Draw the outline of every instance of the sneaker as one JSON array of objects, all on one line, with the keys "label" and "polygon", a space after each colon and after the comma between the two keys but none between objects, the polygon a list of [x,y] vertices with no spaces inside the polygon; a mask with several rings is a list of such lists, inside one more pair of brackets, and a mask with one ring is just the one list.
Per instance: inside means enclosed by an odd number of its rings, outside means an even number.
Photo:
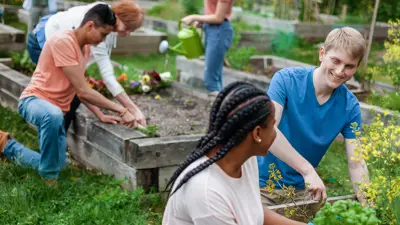
[{"label": "sneaker", "polygon": [[8,141],[9,139],[10,141],[10,137],[9,133],[1,131],[0,132],[0,156],[1,156]]}]

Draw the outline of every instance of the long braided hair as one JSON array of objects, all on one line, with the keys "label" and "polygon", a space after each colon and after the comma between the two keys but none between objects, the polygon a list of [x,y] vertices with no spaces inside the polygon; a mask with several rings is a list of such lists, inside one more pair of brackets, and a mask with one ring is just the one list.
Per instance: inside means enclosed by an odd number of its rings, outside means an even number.
[{"label": "long braided hair", "polygon": [[[257,88],[249,83],[241,82],[234,82],[229,85],[220,92],[213,104],[210,114],[209,126],[207,134],[200,139],[196,147],[175,172],[167,184],[166,191],[172,195],[192,177],[206,168],[224,157],[232,148],[241,143],[251,130],[252,130],[258,125],[265,127],[265,121],[271,113],[271,102],[266,92]],[[172,189],[178,177],[189,165],[209,152],[217,145],[222,146],[215,156],[209,159],[187,173],[173,191]]]}]

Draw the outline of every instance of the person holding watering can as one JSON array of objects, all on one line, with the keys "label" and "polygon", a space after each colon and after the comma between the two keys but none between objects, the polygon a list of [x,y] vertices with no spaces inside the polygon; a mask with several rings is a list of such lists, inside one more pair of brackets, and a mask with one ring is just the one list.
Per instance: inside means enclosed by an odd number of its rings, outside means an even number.
[{"label": "person holding watering can", "polygon": [[198,27],[202,26],[205,33],[205,60],[204,83],[209,95],[214,97],[218,95],[219,91],[221,91],[223,87],[222,80],[222,76],[224,57],[231,44],[233,39],[233,29],[230,22],[232,9],[234,0],[204,0],[205,15],[199,15],[195,14],[187,16],[182,19],[183,22],[189,25],[194,25]]}]

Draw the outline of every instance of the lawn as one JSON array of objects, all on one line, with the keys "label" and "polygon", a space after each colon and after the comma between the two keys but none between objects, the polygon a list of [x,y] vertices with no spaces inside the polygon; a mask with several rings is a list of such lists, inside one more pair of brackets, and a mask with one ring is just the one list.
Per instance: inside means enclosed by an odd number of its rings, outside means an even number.
[{"label": "lawn", "polygon": [[[2,224],[51,224],[55,225],[68,224],[128,224],[141,225],[145,224],[152,225],[161,224],[161,219],[163,208],[163,202],[157,194],[147,195],[142,190],[130,191],[121,189],[118,181],[109,176],[72,167],[65,168],[62,172],[58,186],[54,187],[48,187],[33,169],[26,169],[0,159],[0,219]],[[19,141],[33,149],[38,149],[36,131],[28,126],[18,114],[9,109],[0,106],[0,129],[9,131]]]},{"label": "lawn", "polygon": [[324,182],[326,186],[328,196],[341,196],[350,194],[354,194],[354,193],[350,179],[348,169],[346,154],[345,146],[344,142],[336,141],[332,143],[332,144],[317,169],[317,171],[321,178]]}]

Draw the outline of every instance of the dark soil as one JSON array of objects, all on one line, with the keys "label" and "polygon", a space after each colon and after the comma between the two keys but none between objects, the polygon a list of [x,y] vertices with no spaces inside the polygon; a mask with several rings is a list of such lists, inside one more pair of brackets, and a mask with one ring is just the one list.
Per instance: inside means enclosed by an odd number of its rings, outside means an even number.
[{"label": "dark soil", "polygon": [[[154,93],[139,95],[131,95],[131,98],[136,105],[140,108],[146,117],[148,125],[158,125],[158,130],[157,134],[161,136],[172,136],[192,134],[201,134],[207,131],[209,115],[212,102],[197,98],[193,96],[190,96],[182,91],[172,88],[167,88]],[[155,99],[156,94],[160,95],[161,99]]]}]

